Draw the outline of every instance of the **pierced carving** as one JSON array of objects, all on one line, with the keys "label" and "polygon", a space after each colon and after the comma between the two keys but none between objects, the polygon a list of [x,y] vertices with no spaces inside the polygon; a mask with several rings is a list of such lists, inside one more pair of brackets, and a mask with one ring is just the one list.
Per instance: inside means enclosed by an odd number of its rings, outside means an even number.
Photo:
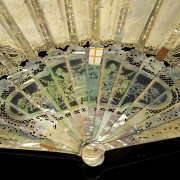
[{"label": "pierced carving", "polygon": [[10,46],[4,46],[0,45],[0,49],[6,58],[11,61],[11,63],[15,66],[17,66],[21,64],[21,62],[25,61],[27,58],[26,54],[21,50],[18,50]]},{"label": "pierced carving", "polygon": [[6,69],[5,68],[0,62],[0,77],[4,76],[2,75],[7,75],[8,74],[8,70]]}]

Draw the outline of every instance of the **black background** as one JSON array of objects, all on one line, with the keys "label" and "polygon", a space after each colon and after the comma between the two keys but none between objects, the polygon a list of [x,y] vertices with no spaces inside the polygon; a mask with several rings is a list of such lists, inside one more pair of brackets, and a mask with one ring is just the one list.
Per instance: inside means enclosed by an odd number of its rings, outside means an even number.
[{"label": "black background", "polygon": [[42,179],[49,177],[53,179],[57,178],[61,180],[68,179],[87,180],[96,179],[101,180],[138,179],[145,179],[150,178],[157,179],[160,175],[159,179],[163,179],[168,177],[171,179],[179,179],[180,175],[180,138],[175,138],[177,139],[168,140],[129,147],[124,148],[116,150],[108,151],[105,155],[105,159],[104,163],[100,166],[96,167],[90,167],[86,165],[82,162],[81,158],[74,155],[69,155],[51,152],[52,153],[41,152],[1,149],[0,154],[0,162],[1,166],[0,170],[1,176],[7,171],[6,175],[10,178],[12,175],[13,179],[15,178],[26,179],[27,177],[31,179],[36,179],[40,177]]}]

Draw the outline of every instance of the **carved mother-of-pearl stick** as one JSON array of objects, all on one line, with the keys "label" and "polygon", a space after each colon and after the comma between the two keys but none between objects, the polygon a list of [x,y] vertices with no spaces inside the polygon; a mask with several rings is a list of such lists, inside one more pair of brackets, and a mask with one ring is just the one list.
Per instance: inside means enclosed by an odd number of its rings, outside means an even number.
[{"label": "carved mother-of-pearl stick", "polygon": [[[31,58],[35,56],[35,55],[30,45],[29,44],[29,43],[24,35],[21,31],[17,24],[16,23],[13,18],[4,4],[2,0],[0,2],[0,13],[7,24],[9,26],[7,27],[8,26],[4,26],[8,28],[9,27],[15,38],[21,47],[22,47],[28,58]],[[9,32],[9,29],[6,31]]]},{"label": "carved mother-of-pearl stick", "polygon": [[77,32],[75,23],[74,14],[72,6],[72,0],[64,0],[65,10],[66,14],[67,24],[68,28],[69,36],[70,43],[75,44],[77,44]]},{"label": "carved mother-of-pearl stick", "polygon": [[120,13],[117,25],[115,34],[114,39],[114,43],[116,44],[120,44],[122,39],[124,28],[127,16],[127,15],[129,8],[130,0],[123,0],[120,11]]},{"label": "carved mother-of-pearl stick", "polygon": [[43,10],[38,0],[30,0],[32,1],[27,1],[26,4],[31,15],[34,21],[34,22],[36,25],[43,38],[46,48],[44,47],[46,49],[39,49],[42,50],[48,50],[55,47],[55,44],[51,36],[51,34],[49,30],[45,19]]},{"label": "carved mother-of-pearl stick", "polygon": [[138,49],[143,51],[145,50],[144,48],[146,41],[148,38],[155,22],[156,22],[156,18],[163,3],[163,1],[161,0],[157,0],[153,8],[149,17],[139,38],[138,42],[136,46]]}]

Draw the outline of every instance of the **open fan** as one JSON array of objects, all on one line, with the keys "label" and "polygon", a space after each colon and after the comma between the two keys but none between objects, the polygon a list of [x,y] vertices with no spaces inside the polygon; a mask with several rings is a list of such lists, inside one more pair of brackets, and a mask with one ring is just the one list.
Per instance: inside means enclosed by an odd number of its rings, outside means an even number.
[{"label": "open fan", "polygon": [[84,160],[92,166],[102,162],[104,151],[125,146],[131,145],[175,137],[179,136],[179,130],[180,126],[179,121],[180,116],[179,105],[180,96],[179,89],[180,71],[175,68],[166,67],[163,62],[158,61],[152,56],[148,57],[143,53],[134,49],[130,50],[124,50],[119,46],[109,46],[105,48],[100,61],[94,57],[93,62],[91,56],[92,51],[103,51],[103,48],[85,48],[77,46],[73,47],[69,47],[67,51],[55,50],[48,52],[45,57],[38,57],[25,62],[23,66],[19,66],[10,73],[6,79],[2,78],[1,82],[1,109],[0,113],[1,123],[1,147],[49,150],[80,155]]},{"label": "open fan", "polygon": [[[138,7],[139,1],[118,1],[97,0],[92,1],[70,0],[59,1],[35,0],[20,1],[10,0],[4,1],[0,0],[1,22],[0,29],[0,148],[23,149],[59,152],[81,156],[85,163],[91,166],[97,166],[103,162],[105,152],[113,149],[172,138],[180,137],[180,81],[178,37],[180,25],[177,18],[173,18],[173,14],[179,12],[178,6],[173,5],[169,8],[170,1],[163,2],[160,0],[148,2],[141,0],[142,4]],[[171,22],[172,26],[164,33],[166,22],[161,20],[165,14],[169,14],[171,18],[167,17],[167,22]],[[80,19],[82,11],[81,5],[88,10]],[[136,23],[137,29],[132,30]],[[54,18],[54,11],[57,18]],[[55,21],[59,19],[59,24]],[[160,38],[161,31],[163,35]]]}]

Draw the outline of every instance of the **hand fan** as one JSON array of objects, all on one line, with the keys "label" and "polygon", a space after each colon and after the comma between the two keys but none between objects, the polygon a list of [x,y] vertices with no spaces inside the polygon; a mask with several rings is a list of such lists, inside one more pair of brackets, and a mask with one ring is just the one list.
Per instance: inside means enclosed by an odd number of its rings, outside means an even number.
[{"label": "hand fan", "polygon": [[100,165],[103,161],[105,152],[113,149],[172,138],[180,137],[180,75],[179,64],[180,40],[179,36],[180,30],[180,13],[179,9],[180,1],[175,2],[158,0],[147,1],[141,0],[136,1],[132,0],[95,0],[91,1],[81,0],[56,0],[52,1],[44,0],[0,0],[0,148],[46,151],[52,151],[81,156],[84,162],[91,166]]}]

